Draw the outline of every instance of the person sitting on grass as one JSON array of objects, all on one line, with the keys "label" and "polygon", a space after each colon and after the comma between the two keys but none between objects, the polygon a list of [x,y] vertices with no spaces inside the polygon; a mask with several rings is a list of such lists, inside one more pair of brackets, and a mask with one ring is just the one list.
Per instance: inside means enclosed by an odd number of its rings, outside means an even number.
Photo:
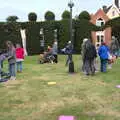
[{"label": "person sitting on grass", "polygon": [[52,50],[51,46],[48,46],[47,51],[46,51],[42,54],[40,54],[38,62],[39,61],[41,63],[50,63],[48,62],[53,63],[53,59],[51,59],[55,56],[52,57]]}]

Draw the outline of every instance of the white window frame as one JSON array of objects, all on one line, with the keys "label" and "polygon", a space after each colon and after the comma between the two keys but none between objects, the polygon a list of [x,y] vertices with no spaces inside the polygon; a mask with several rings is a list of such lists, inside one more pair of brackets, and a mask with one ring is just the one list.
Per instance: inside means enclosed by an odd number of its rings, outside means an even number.
[{"label": "white window frame", "polygon": [[[103,25],[101,24],[103,21],[104,25],[105,23],[104,19],[100,18],[99,17],[96,21],[96,26],[102,27],[101,26]],[[101,20],[100,21],[100,19],[101,19]]]},{"label": "white window frame", "polygon": [[[105,31],[100,31],[96,32],[96,39],[98,35],[100,39],[98,43],[98,41],[97,39],[95,45],[97,49],[101,44],[102,42],[102,35],[103,37],[103,41],[105,41]],[[98,47],[98,45],[99,45],[99,46]]]}]

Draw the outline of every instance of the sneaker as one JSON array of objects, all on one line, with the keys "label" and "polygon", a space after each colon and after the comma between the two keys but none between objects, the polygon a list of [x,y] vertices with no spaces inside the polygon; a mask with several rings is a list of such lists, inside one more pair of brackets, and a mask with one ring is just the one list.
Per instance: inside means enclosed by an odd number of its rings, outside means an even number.
[{"label": "sneaker", "polygon": [[16,80],[16,77],[12,76],[11,75],[10,80]]}]

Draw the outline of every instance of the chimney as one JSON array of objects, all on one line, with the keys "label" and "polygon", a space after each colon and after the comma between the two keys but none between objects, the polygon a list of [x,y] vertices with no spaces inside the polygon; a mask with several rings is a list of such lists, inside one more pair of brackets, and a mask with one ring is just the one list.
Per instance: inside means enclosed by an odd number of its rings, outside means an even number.
[{"label": "chimney", "polygon": [[106,14],[107,12],[107,6],[105,4],[103,7],[103,10]]},{"label": "chimney", "polygon": [[115,4],[119,9],[119,0],[115,0]]}]

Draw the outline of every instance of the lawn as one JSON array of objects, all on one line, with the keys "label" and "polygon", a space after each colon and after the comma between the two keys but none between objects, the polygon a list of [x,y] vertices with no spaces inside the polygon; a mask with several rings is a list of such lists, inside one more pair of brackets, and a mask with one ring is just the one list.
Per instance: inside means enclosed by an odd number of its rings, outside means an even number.
[{"label": "lawn", "polygon": [[[17,74],[17,80],[13,81],[9,81],[5,83],[0,83],[0,120],[57,120],[59,115],[73,115],[77,117],[77,120],[120,120],[120,89],[116,88],[115,86],[120,84],[120,59],[113,65],[113,69],[104,74],[99,72],[94,76],[86,76],[80,71],[80,67],[82,62],[79,56],[75,54],[74,59],[75,65],[75,69],[76,73],[72,74],[68,74],[68,67],[65,67],[65,56],[59,56],[59,64],[37,64],[37,56],[27,57],[24,63],[24,72]],[[48,82],[56,82],[56,85],[48,85]]]}]

